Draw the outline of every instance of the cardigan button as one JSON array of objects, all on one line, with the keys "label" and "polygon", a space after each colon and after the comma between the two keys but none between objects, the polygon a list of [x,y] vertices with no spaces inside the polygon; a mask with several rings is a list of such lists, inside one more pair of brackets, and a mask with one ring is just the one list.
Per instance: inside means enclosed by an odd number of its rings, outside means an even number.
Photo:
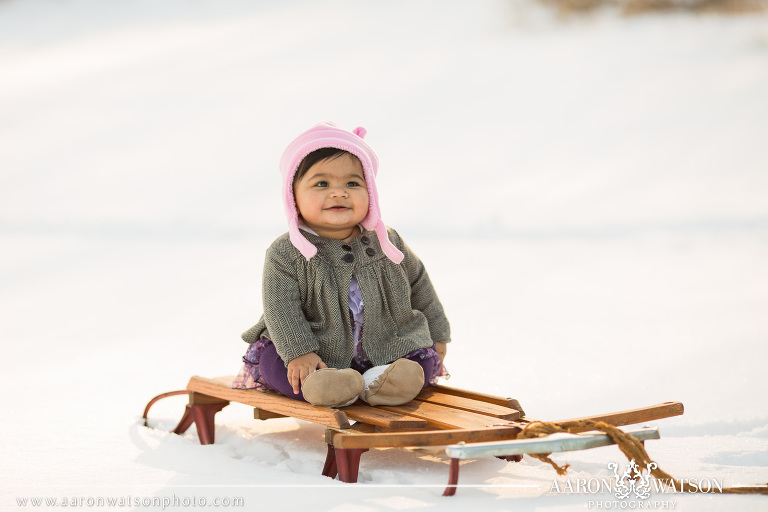
[{"label": "cardigan button", "polygon": [[354,260],[354,255],[350,253],[346,254],[345,254],[342,259],[347,263],[352,263]]},{"label": "cardigan button", "polygon": [[376,252],[373,248],[368,247],[370,248],[367,248],[365,252],[366,252],[367,255],[372,257],[373,256],[377,253]]},{"label": "cardigan button", "polygon": [[361,239],[362,243],[366,245],[370,244],[370,238],[366,236],[362,236]]},{"label": "cardigan button", "polygon": [[350,245],[344,244],[346,245],[342,245],[342,249],[345,249],[343,250],[352,252],[352,247]]}]

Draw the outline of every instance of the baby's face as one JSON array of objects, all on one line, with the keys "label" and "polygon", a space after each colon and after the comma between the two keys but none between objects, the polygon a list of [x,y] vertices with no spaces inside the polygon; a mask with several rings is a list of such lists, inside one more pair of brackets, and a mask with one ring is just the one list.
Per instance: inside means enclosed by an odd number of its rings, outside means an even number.
[{"label": "baby's face", "polygon": [[294,191],[297,208],[305,224],[321,236],[327,238],[345,239],[349,237],[359,223],[368,215],[369,198],[362,166],[357,158],[347,153],[334,159],[327,159],[314,164],[295,185]]}]

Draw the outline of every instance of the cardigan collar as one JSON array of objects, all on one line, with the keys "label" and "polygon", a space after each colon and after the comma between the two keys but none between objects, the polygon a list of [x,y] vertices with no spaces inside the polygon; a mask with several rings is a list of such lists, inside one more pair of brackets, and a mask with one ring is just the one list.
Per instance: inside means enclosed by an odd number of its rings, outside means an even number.
[{"label": "cardigan collar", "polygon": [[299,227],[304,233],[305,238],[318,249],[317,255],[335,266],[344,266],[359,267],[387,257],[381,247],[376,231],[364,229],[361,225],[361,233],[349,242],[342,240],[321,237],[308,227],[303,225]]}]

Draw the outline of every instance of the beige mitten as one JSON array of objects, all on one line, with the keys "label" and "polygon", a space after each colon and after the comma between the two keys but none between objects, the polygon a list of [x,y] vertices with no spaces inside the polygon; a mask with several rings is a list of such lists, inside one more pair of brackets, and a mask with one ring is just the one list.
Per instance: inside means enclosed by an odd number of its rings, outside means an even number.
[{"label": "beige mitten", "polygon": [[423,388],[425,381],[424,373],[422,367],[414,361],[406,359],[399,359],[388,365],[377,366],[370,369],[363,374],[365,385],[364,391],[360,394],[360,398],[371,405],[402,405],[414,399]]},{"label": "beige mitten", "polygon": [[326,368],[317,370],[306,377],[302,385],[303,397],[310,403],[317,406],[336,407],[351,405],[365,388],[365,382],[361,374],[355,370],[350,368],[340,370],[333,368]]}]

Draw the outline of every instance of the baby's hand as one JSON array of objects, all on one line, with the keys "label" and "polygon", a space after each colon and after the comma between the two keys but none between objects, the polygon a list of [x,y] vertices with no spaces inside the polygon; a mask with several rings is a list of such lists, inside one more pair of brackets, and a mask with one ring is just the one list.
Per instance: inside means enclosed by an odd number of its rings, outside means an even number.
[{"label": "baby's hand", "polygon": [[447,344],[443,342],[434,342],[435,348],[436,351],[440,359],[441,364],[443,364],[443,362],[447,354]]},{"label": "baby's hand", "polygon": [[328,368],[327,366],[316,353],[310,352],[294,359],[289,362],[287,368],[288,372],[287,377],[293,389],[294,394],[299,394],[300,390],[300,385],[306,378],[306,377],[317,369]]}]

